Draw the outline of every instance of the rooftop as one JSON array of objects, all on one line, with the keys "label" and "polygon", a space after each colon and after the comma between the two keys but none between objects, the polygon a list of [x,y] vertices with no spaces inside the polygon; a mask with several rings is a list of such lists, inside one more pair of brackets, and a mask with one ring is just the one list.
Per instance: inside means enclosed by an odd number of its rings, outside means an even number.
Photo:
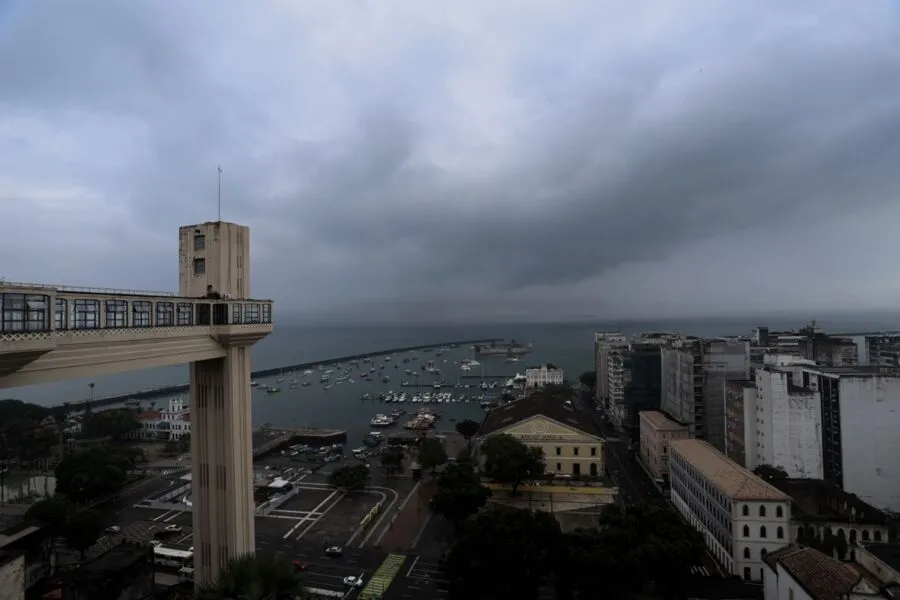
[{"label": "rooftop", "polygon": [[862,543],[864,549],[873,555],[878,559],[896,571],[900,572],[900,544],[894,543]]},{"label": "rooftop", "polygon": [[854,494],[849,493],[832,483],[817,479],[775,479],[770,483],[793,499],[792,515],[801,520],[851,522],[862,524],[887,525],[889,520],[888,515],[867,503]]},{"label": "rooftop", "polygon": [[778,563],[808,594],[814,600],[839,600],[851,591],[860,580],[861,576],[850,566],[811,548],[791,544],[766,555],[765,562],[774,570]]},{"label": "rooftop", "polygon": [[577,408],[573,404],[564,402],[539,392],[535,392],[520,400],[515,401],[493,410],[487,413],[482,425],[479,435],[488,435],[538,415],[551,419],[565,426],[573,428],[595,437],[602,437],[602,434],[594,423],[591,415]]},{"label": "rooftop", "polygon": [[731,460],[707,442],[697,439],[671,440],[668,445],[672,451],[676,452],[702,474],[707,480],[724,494],[735,500],[750,500],[791,501],[789,496]]},{"label": "rooftop", "polygon": [[83,580],[94,580],[109,573],[118,574],[138,563],[147,560],[152,561],[152,549],[141,545],[124,542],[119,544],[96,558],[84,564],[70,575],[70,579]]},{"label": "rooftop", "polygon": [[666,417],[662,412],[656,411],[644,411],[639,413],[639,417],[647,421],[655,430],[662,431],[677,431],[686,430],[687,426],[681,424]]}]

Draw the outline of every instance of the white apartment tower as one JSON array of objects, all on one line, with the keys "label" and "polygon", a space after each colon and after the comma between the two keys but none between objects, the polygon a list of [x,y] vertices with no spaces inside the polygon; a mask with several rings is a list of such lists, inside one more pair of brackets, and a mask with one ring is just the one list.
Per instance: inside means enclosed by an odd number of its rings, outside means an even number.
[{"label": "white apartment tower", "polygon": [[625,412],[624,400],[625,394],[625,387],[628,383],[624,365],[624,359],[629,347],[628,339],[620,332],[597,332],[595,336],[594,344],[595,358],[595,368],[597,381],[596,388],[596,401],[598,405],[604,408],[612,421],[617,427],[621,427],[622,422]]}]

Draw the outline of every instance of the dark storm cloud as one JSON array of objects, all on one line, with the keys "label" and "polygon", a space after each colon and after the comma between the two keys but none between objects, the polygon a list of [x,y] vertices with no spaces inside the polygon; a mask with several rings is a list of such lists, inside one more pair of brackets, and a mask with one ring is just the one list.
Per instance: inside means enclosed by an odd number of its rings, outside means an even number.
[{"label": "dark storm cloud", "polygon": [[[791,236],[859,212],[892,208],[900,180],[900,27],[890,3],[767,2],[739,8],[715,2],[635,3],[471,3],[387,10],[385,3],[321,6],[235,2],[215,13],[167,2],[97,2],[68,9],[49,2],[17,2],[0,15],[0,150],[11,159],[0,173],[0,218],[31,234],[47,232],[60,248],[43,248],[7,276],[96,279],[98,270],[122,285],[172,287],[175,227],[215,216],[215,165],[224,167],[224,217],[253,227],[254,286],[294,308],[356,310],[364,301],[388,311],[475,315],[500,293],[509,312],[547,311],[570,300],[579,308],[605,305],[612,279],[638,290],[634,275],[653,262],[689,276],[697,267],[676,259],[704,239],[724,249],[751,230],[787,227],[779,247],[747,248],[745,269],[754,255],[802,252]],[[93,257],[84,265],[53,262],[60,249]],[[0,242],[4,255],[22,242],[14,235]],[[787,270],[768,275],[786,283],[797,275]],[[79,241],[76,226],[93,229],[92,239]],[[614,310],[629,300],[617,291]],[[129,251],[113,251],[124,237]]]}]

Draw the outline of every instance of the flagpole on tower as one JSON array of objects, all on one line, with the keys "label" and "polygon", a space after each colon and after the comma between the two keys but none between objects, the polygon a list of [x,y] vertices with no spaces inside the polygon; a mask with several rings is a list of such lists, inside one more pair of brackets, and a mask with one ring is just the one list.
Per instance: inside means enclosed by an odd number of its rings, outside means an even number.
[{"label": "flagpole on tower", "polygon": [[222,170],[219,165],[217,168],[218,179],[217,180],[217,190],[218,212],[218,221],[221,222],[221,178]]}]

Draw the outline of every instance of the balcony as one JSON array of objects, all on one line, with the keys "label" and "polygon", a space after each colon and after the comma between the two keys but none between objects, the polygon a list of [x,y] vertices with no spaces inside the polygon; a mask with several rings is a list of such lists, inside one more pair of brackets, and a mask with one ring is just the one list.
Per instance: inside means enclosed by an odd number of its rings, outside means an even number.
[{"label": "balcony", "polygon": [[219,298],[184,298],[171,293],[72,287],[0,282],[0,388],[39,383],[55,380],[175,364],[225,356],[227,346],[250,345],[272,332],[272,300]]}]

